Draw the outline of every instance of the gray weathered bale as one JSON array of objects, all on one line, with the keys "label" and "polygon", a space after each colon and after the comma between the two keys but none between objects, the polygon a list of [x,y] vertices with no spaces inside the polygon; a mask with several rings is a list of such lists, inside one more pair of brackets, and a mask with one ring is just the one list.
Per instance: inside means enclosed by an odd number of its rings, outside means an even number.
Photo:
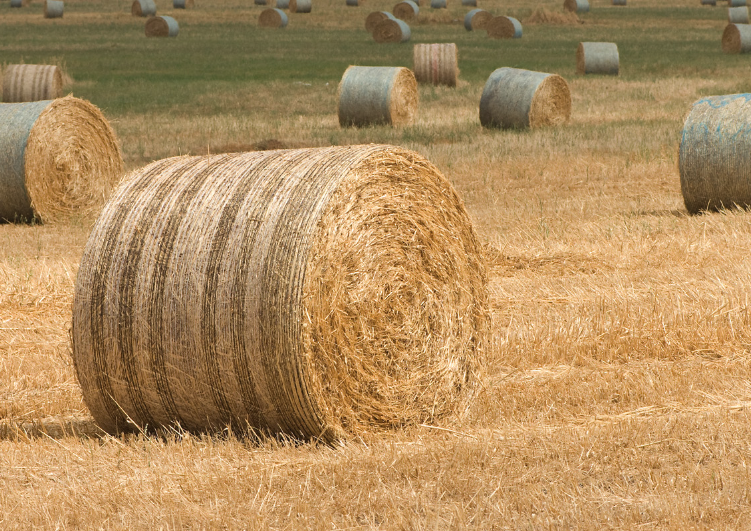
[{"label": "gray weathered bale", "polygon": [[57,0],[46,0],[44,10],[44,18],[62,18],[64,11],[64,2]]},{"label": "gray weathered bale", "polygon": [[373,67],[351,66],[344,73],[338,89],[338,117],[341,126],[393,125],[404,125],[413,123],[417,112],[418,100],[417,83],[414,74],[409,69],[401,67]]},{"label": "gray weathered bale", "polygon": [[741,6],[739,7],[730,7],[728,10],[728,20],[730,23],[743,24],[749,24],[749,12],[747,6]]},{"label": "gray weathered bale", "polygon": [[577,70],[577,74],[588,74],[619,75],[619,55],[616,43],[592,42],[583,42],[578,45],[576,56]]},{"label": "gray weathered bale", "polygon": [[179,32],[179,26],[177,21],[173,17],[167,16],[156,16],[148,19],[145,25],[145,35],[148,37],[176,37]]}]

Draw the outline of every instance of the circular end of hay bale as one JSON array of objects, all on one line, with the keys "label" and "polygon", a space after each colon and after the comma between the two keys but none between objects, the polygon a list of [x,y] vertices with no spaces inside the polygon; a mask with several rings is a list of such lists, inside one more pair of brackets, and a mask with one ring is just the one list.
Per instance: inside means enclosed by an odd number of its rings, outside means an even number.
[{"label": "circular end of hay bale", "polygon": [[566,81],[560,76],[555,74],[551,74],[542,81],[535,92],[530,111],[529,116],[530,127],[549,126],[561,125],[569,120],[571,112],[572,104],[571,96],[569,87]]},{"label": "circular end of hay bale", "polygon": [[436,44],[415,44],[413,50],[413,72],[418,83],[455,87],[459,71],[458,66],[458,53],[456,43],[438,43]]},{"label": "circular end of hay bale", "polygon": [[2,102],[7,103],[24,102],[48,100],[59,98],[62,94],[63,80],[62,70],[54,65],[10,65],[5,68],[2,78]]},{"label": "circular end of hay bale", "polygon": [[131,15],[139,17],[150,17],[156,15],[156,5],[154,0],[134,0],[131,6]]},{"label": "circular end of hay bale", "polygon": [[401,67],[370,67],[350,66],[343,75],[338,88],[338,118],[341,126],[363,126],[384,124],[397,126],[411,124],[415,118],[419,101],[416,80],[411,70]]},{"label": "circular end of hay bale", "polygon": [[586,74],[619,75],[619,55],[617,45],[613,43],[589,42],[584,42],[579,44],[576,54],[577,73],[582,75]]},{"label": "circular end of hay bale", "polygon": [[277,8],[270,8],[262,11],[259,17],[259,26],[269,28],[283,28],[287,26],[288,20],[287,14]]},{"label": "circular end of hay bale", "polygon": [[473,9],[466,14],[464,20],[464,26],[467,31],[486,29],[488,22],[493,19],[493,15],[485,10],[479,9]]},{"label": "circular end of hay bale", "polygon": [[744,41],[740,26],[735,24],[728,24],[723,32],[722,39],[722,49],[724,53],[729,53],[734,54],[744,52]]},{"label": "circular end of hay bale", "polygon": [[408,21],[412,20],[418,16],[419,12],[419,8],[416,3],[411,0],[406,0],[395,5],[393,9],[393,13],[396,18],[401,20]]},{"label": "circular end of hay bale", "polygon": [[389,19],[387,18],[377,24],[373,31],[373,38],[378,43],[401,43],[409,41],[411,37],[411,31],[409,27],[404,21],[396,19]]},{"label": "circular end of hay bale", "polygon": [[145,33],[146,37],[176,37],[179,32],[179,27],[177,22],[174,18],[167,16],[159,16],[155,17],[152,17],[148,19],[145,25]]},{"label": "circular end of hay bale", "polygon": [[505,39],[522,38],[522,27],[520,22],[516,19],[512,17],[502,16],[497,17],[493,17],[485,24],[485,28],[489,37],[497,39]]},{"label": "circular end of hay bale", "polygon": [[377,11],[369,14],[366,18],[365,23],[365,27],[368,32],[372,34],[376,26],[381,22],[387,19],[396,20],[395,16],[388,12],[382,11]]}]

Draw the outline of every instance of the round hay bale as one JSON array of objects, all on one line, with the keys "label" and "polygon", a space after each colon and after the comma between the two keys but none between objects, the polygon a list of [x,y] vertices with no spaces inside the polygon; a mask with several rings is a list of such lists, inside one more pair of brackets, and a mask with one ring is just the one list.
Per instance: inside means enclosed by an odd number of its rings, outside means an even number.
[{"label": "round hay bale", "polygon": [[716,6],[716,0],[701,0],[701,5],[707,5]]},{"label": "round hay bale", "polygon": [[263,6],[267,5],[267,1],[265,0],[254,0],[254,4]]},{"label": "round hay bale", "polygon": [[404,21],[397,19],[385,19],[385,20],[377,24],[373,32],[373,38],[378,43],[401,43],[408,42],[411,37],[411,31],[408,25]]},{"label": "round hay bale", "polygon": [[612,5],[617,6],[623,6],[627,5],[627,0],[612,0]]},{"label": "round hay bale", "polygon": [[701,211],[736,207],[749,208],[751,204],[751,137],[748,133],[751,120],[751,94],[737,94],[704,98],[695,102],[684,124],[679,153],[679,168],[682,193],[687,210],[692,214]]},{"label": "round hay bale", "polygon": [[31,0],[11,0],[11,6],[12,8],[16,8],[27,7],[31,2]]},{"label": "round hay bale", "polygon": [[725,29],[722,36],[722,50],[726,53],[746,53],[751,52],[751,25],[745,24],[728,24]]},{"label": "round hay bale", "polygon": [[158,161],[131,174],[102,212],[85,247],[76,281],[72,325],[73,361],[85,402],[99,426],[110,433],[133,429],[176,426],[193,432],[248,429],[332,442],[348,437],[451,417],[466,406],[476,387],[475,374],[482,365],[488,326],[487,279],[480,243],[460,197],[439,170],[419,154],[392,146],[368,145],[179,157]]},{"label": "round hay bale", "polygon": [[418,100],[417,83],[414,74],[409,69],[401,67],[373,67],[351,66],[344,73],[338,88],[338,118],[341,126],[363,126],[384,124],[391,125],[404,125],[413,123],[417,112]]},{"label": "round hay bale", "polygon": [[69,96],[55,100],[24,103],[5,103],[0,106],[0,219],[11,221],[29,221],[36,219],[45,222],[52,222],[77,215],[89,217],[97,213],[109,196],[122,176],[123,161],[114,132],[98,108],[86,101]]},{"label": "round hay bale", "polygon": [[457,46],[453,43],[443,43],[441,44],[415,44],[413,50],[413,72],[418,83],[455,87],[459,71]]},{"label": "round hay bale", "polygon": [[376,26],[381,22],[387,19],[394,20],[398,20],[390,12],[382,11],[371,12],[366,18],[365,21],[365,27],[368,32],[372,34]]},{"label": "round hay bale", "polygon": [[464,20],[465,30],[470,31],[478,29],[486,29],[486,25],[494,16],[490,13],[481,9],[473,9],[466,14]]},{"label": "round hay bale", "polygon": [[581,42],[578,47],[576,54],[577,74],[588,74],[619,75],[619,55],[616,43],[592,42]]},{"label": "round hay bale", "polygon": [[747,4],[746,0],[728,0],[728,6],[731,7],[737,7],[746,6]]},{"label": "round hay bale", "polygon": [[169,16],[156,16],[148,19],[145,25],[145,33],[146,37],[176,37],[179,32],[179,26],[176,20]]},{"label": "round hay bale", "polygon": [[173,8],[176,9],[185,9],[194,8],[194,0],[173,0]]},{"label": "round hay bale", "polygon": [[521,23],[516,19],[512,17],[502,16],[497,17],[493,17],[486,23],[485,28],[489,37],[497,39],[504,39],[521,38],[523,31]]},{"label": "round hay bale", "polygon": [[269,8],[261,12],[258,22],[260,27],[271,28],[285,28],[288,23],[288,17],[283,11],[277,8]]},{"label": "round hay bale", "polygon": [[747,6],[742,6],[740,7],[730,7],[728,10],[728,20],[730,23],[745,24],[749,24],[749,12]]},{"label": "round hay bale", "polygon": [[312,0],[289,0],[289,11],[292,13],[310,13],[312,9]]},{"label": "round hay bale", "polygon": [[276,4],[276,8],[281,9],[289,9],[289,0],[277,0],[275,6]]},{"label": "round hay bale", "polygon": [[359,0],[346,0],[346,5],[349,6],[354,7],[358,7],[359,5]]},{"label": "round hay bale", "polygon": [[63,1],[55,0],[46,0],[44,10],[44,18],[62,18],[64,11],[64,5]]},{"label": "round hay bale", "polygon": [[565,11],[580,13],[588,12],[590,8],[589,1],[587,0],[565,0],[563,7]]},{"label": "round hay bale", "polygon": [[393,13],[396,18],[407,21],[412,20],[418,16],[419,12],[419,7],[414,1],[410,0],[406,0],[395,5],[393,9]]},{"label": "round hay bale", "polygon": [[148,17],[156,15],[156,5],[154,0],[134,0],[131,6],[131,15],[139,17]]},{"label": "round hay bale", "polygon": [[431,4],[430,5],[432,9],[438,9],[447,8],[447,1],[445,0],[431,0]]},{"label": "round hay bale", "polygon": [[496,70],[491,74],[483,90],[480,105],[480,120],[483,127],[522,128],[564,124],[569,118],[571,111],[571,95],[568,85],[564,79],[557,75],[505,67]]},{"label": "round hay bale", "polygon": [[461,5],[464,6],[469,6],[476,7],[477,5],[477,0],[461,0]]},{"label": "round hay bale", "polygon": [[2,78],[2,100],[6,103],[39,101],[59,98],[62,94],[63,76],[60,68],[53,65],[24,65],[10,65],[5,68]]}]

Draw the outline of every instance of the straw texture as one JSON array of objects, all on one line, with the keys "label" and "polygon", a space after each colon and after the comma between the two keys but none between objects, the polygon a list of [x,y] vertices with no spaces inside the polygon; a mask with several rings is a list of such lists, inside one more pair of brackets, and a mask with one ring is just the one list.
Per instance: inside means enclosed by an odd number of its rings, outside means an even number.
[{"label": "straw texture", "polygon": [[131,6],[131,13],[133,16],[144,17],[156,16],[156,5],[154,0],[134,0]]},{"label": "straw texture", "polygon": [[512,17],[502,16],[492,18],[485,24],[485,28],[489,37],[497,39],[504,39],[521,38],[523,33],[522,25],[518,20]]},{"label": "straw texture", "polygon": [[85,101],[70,96],[50,101],[0,104],[0,219],[11,221],[29,221],[33,218],[45,222],[56,221],[75,215],[86,217],[98,212],[122,176],[123,162],[114,132],[98,108]]},{"label": "straw texture", "polygon": [[483,90],[480,105],[480,120],[483,127],[524,128],[564,124],[569,119],[571,111],[571,95],[566,81],[557,75],[505,67],[496,70],[491,74]]},{"label": "straw texture", "polygon": [[64,5],[63,1],[55,0],[46,0],[44,10],[44,18],[62,18],[64,11]]},{"label": "straw texture", "polygon": [[185,9],[194,8],[194,0],[173,0],[173,8],[178,9]]},{"label": "straw texture", "polygon": [[447,4],[446,0],[431,0],[431,4],[430,5],[432,9],[436,9],[447,8]]},{"label": "straw texture", "polygon": [[588,12],[590,8],[589,1],[587,0],[565,0],[563,6],[566,11],[579,13]]},{"label": "straw texture", "polygon": [[684,124],[679,155],[679,169],[682,193],[686,207],[691,214],[703,210],[714,210],[739,206],[745,208],[751,207],[751,135],[748,130],[751,119],[751,93],[703,98],[695,102]]},{"label": "straw texture", "polygon": [[407,21],[413,20],[419,13],[419,7],[414,1],[410,0],[406,0],[395,5],[393,9],[393,13],[396,18]]},{"label": "straw texture", "polygon": [[2,98],[5,103],[38,101],[59,98],[62,94],[63,76],[60,68],[53,65],[10,65],[3,71],[2,84]]},{"label": "straw texture", "polygon": [[739,7],[730,7],[728,10],[728,20],[730,23],[745,24],[749,24],[749,14],[748,7],[744,6]]},{"label": "straw texture", "polygon": [[312,0],[289,0],[289,11],[292,13],[310,13],[312,10]]},{"label": "straw texture", "polygon": [[285,28],[288,23],[288,15],[278,8],[269,8],[261,12],[258,23],[260,27],[273,28]]},{"label": "straw texture", "polygon": [[376,26],[381,22],[387,19],[396,20],[396,18],[390,12],[382,11],[371,12],[366,18],[365,21],[365,27],[368,32],[372,34]]},{"label": "straw texture", "polygon": [[179,32],[179,26],[176,20],[169,16],[158,16],[156,17],[152,17],[148,19],[145,25],[145,35],[148,37],[176,37]]},{"label": "straw texture", "polygon": [[105,208],[89,238],[77,276],[72,321],[73,360],[85,401],[98,425],[110,433],[133,428],[128,419],[142,427],[179,426],[190,431],[251,429],[328,440],[449,417],[471,397],[474,372],[482,363],[487,324],[486,276],[480,245],[462,202],[444,175],[420,155],[396,147],[369,145],[172,158],[158,161],[132,174]]},{"label": "straw texture", "polygon": [[401,67],[372,67],[350,66],[345,72],[338,88],[338,117],[341,126],[362,126],[383,124],[394,125],[403,125],[412,123],[417,113],[418,101],[417,83],[413,73],[409,69]]},{"label": "straw texture", "polygon": [[464,25],[466,30],[469,31],[480,29],[485,29],[487,24],[494,16],[490,13],[481,9],[473,9],[466,14],[464,20]]},{"label": "straw texture", "polygon": [[726,53],[746,53],[751,52],[751,25],[745,24],[728,24],[725,29],[722,36],[722,50]]},{"label": "straw texture", "polygon": [[440,44],[415,44],[413,50],[413,72],[418,83],[455,87],[459,71],[457,46],[453,43],[442,43]]},{"label": "straw texture", "polygon": [[411,37],[411,31],[408,25],[403,20],[395,19],[386,19],[377,24],[373,31],[373,38],[378,43],[401,43],[408,42]]},{"label": "straw texture", "polygon": [[584,74],[619,75],[619,55],[616,43],[592,42],[581,42],[578,47],[576,54],[577,74]]}]

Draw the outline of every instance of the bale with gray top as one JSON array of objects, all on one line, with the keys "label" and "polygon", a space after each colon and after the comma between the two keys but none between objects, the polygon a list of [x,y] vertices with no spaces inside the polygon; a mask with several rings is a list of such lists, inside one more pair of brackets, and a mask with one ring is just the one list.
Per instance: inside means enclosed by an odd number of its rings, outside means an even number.
[{"label": "bale with gray top", "polygon": [[44,10],[44,18],[62,18],[64,11],[64,5],[63,1],[53,0],[46,0]]},{"label": "bale with gray top", "polygon": [[588,74],[619,75],[619,55],[616,43],[590,42],[581,42],[578,47],[576,54],[577,74]]},{"label": "bale with gray top", "polygon": [[401,67],[373,67],[351,66],[345,71],[338,88],[338,117],[341,126],[363,126],[384,124],[389,125],[407,125],[413,122],[417,113],[418,101],[417,83],[414,74],[409,69]]},{"label": "bale with gray top", "polygon": [[10,65],[5,68],[2,78],[2,101],[6,103],[38,101],[58,98],[62,95],[63,77],[61,69],[54,65],[24,65]]},{"label": "bale with gray top", "polygon": [[27,7],[31,2],[31,0],[11,0],[11,4],[10,4],[12,8],[16,8]]},{"label": "bale with gray top", "polygon": [[612,5],[617,6],[623,6],[627,5],[627,0],[612,0]]},{"label": "bale with gray top", "polygon": [[740,7],[730,7],[728,10],[728,20],[730,23],[743,24],[749,24],[749,12],[747,6],[742,6]]},{"label": "bale with gray top", "polygon": [[701,5],[707,5],[716,6],[716,0],[701,0]]},{"label": "bale with gray top", "polygon": [[131,6],[131,15],[139,17],[148,17],[156,15],[156,5],[154,0],[134,0]]},{"label": "bale with gray top", "polygon": [[722,36],[722,50],[726,53],[747,53],[751,52],[751,25],[745,24],[728,24],[725,29]]},{"label": "bale with gray top", "polygon": [[469,6],[476,7],[477,5],[477,0],[462,0],[461,3],[462,6]]},{"label": "bale with gray top", "polygon": [[179,32],[179,26],[177,22],[173,17],[167,16],[159,16],[155,17],[152,17],[148,19],[145,25],[145,35],[148,37],[176,37]]},{"label": "bale with gray top", "polygon": [[565,11],[581,13],[588,12],[590,8],[589,1],[587,0],[565,0],[563,6]]},{"label": "bale with gray top", "polygon": [[467,31],[471,31],[481,29],[486,29],[487,23],[493,19],[493,15],[485,10],[479,9],[473,9],[466,14],[464,20],[464,26]]},{"label": "bale with gray top", "polygon": [[494,17],[484,25],[489,37],[496,39],[512,39],[521,38],[523,34],[523,29],[521,23],[516,19],[512,17],[502,16]]}]

